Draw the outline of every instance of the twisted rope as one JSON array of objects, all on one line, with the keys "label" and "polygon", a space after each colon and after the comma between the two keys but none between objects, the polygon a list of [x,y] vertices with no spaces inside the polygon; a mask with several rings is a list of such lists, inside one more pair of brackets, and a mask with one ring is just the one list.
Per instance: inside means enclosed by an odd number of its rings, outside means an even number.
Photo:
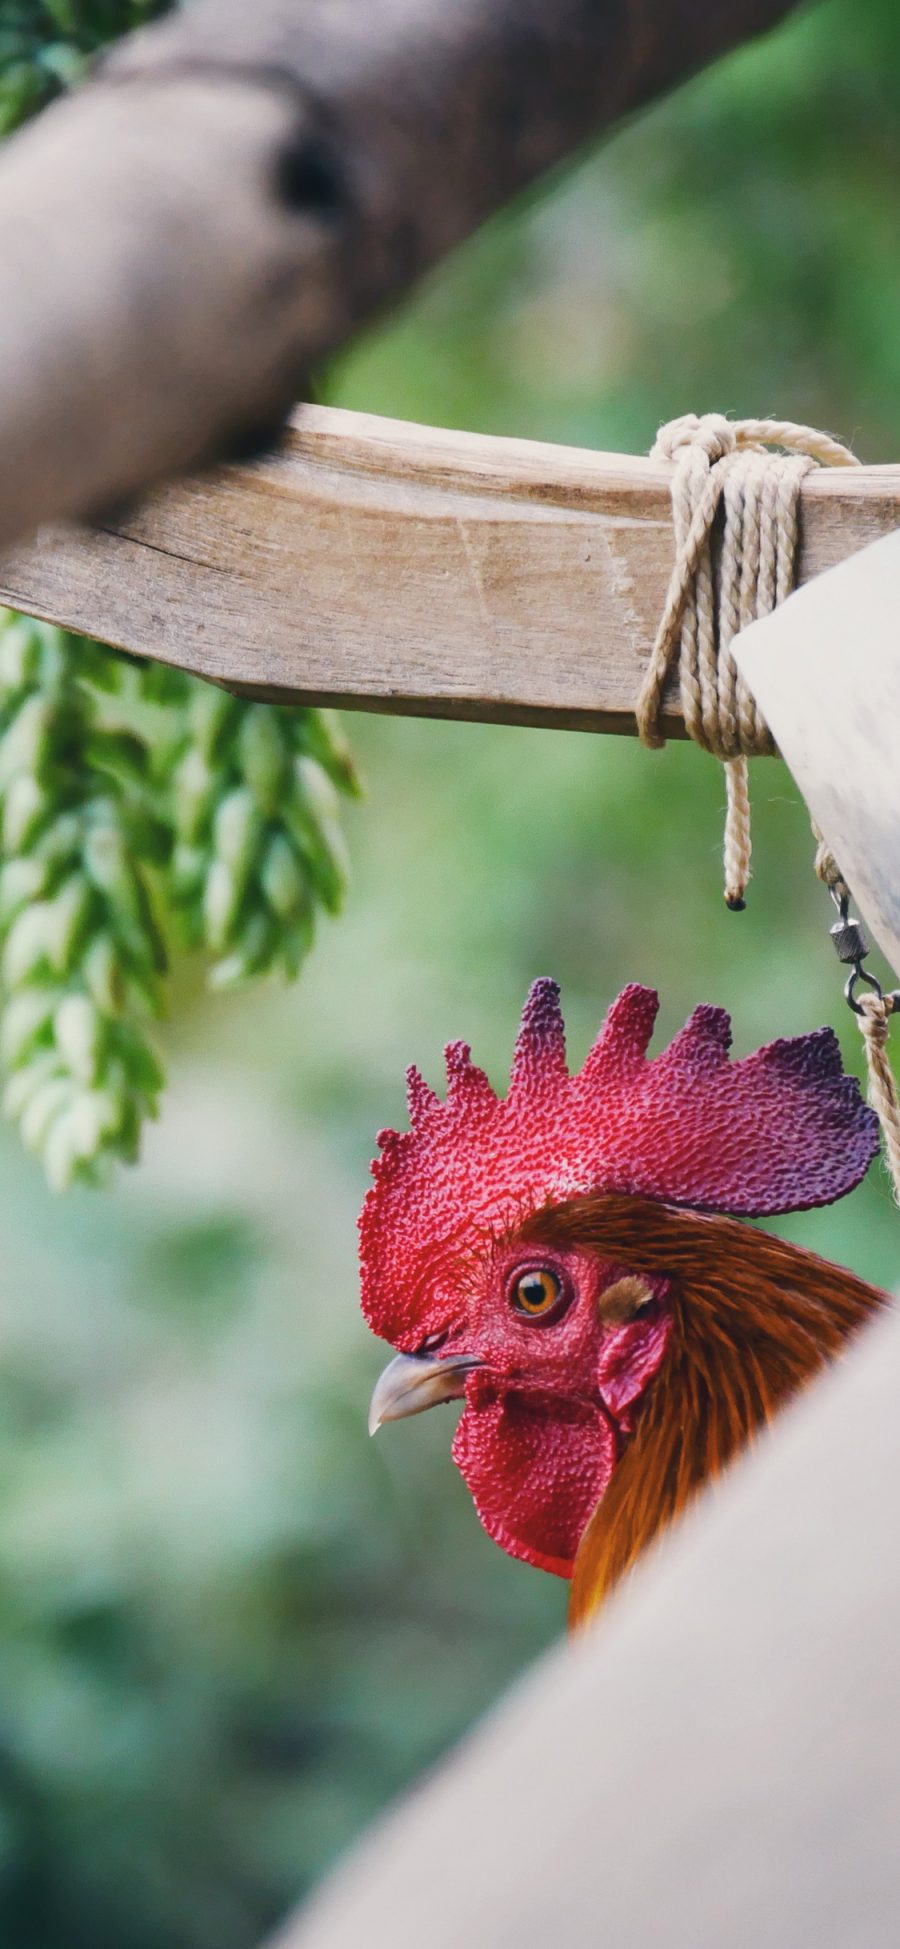
[{"label": "twisted rope", "polygon": [[812,832],[817,844],[814,859],[814,871],[819,879],[838,900],[843,895],[848,901],[851,897],[850,890],[834,855],[818,826],[812,821]]},{"label": "twisted rope", "polygon": [[891,1069],[887,1053],[890,1016],[895,1011],[892,997],[878,994],[868,994],[859,1000],[859,1019],[864,1041],[868,1078],[868,1099],[878,1118],[882,1134],[886,1161],[893,1187],[895,1202],[900,1206],[900,1108],[896,1082]]},{"label": "twisted rope", "polygon": [[[746,624],[771,612],[793,589],[802,480],[815,465],[852,466],[859,463],[847,448],[815,428],[772,419],[731,421],[718,414],[688,415],[662,426],[650,457],[672,463],[672,501],[676,554],[664,610],[636,706],[637,731],[647,747],[662,747],[660,716],[666,682],[677,657],[683,715],[689,735],[725,764],[727,806],[723,847],[726,903],[735,910],[744,907],[751,860],[750,806],[747,758],[775,753],[775,744],[729,651],[733,639]],[[721,534],[714,548],[713,531],[720,508],[724,511]]]}]

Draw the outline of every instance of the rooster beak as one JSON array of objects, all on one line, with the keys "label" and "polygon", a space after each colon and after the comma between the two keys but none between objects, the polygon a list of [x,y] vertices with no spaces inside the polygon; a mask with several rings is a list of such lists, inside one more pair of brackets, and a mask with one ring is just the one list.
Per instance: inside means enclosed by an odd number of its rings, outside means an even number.
[{"label": "rooster beak", "polygon": [[468,1373],[482,1364],[478,1356],[463,1354],[438,1358],[425,1354],[401,1354],[391,1360],[377,1380],[370,1403],[368,1425],[370,1436],[384,1423],[417,1414],[438,1404],[463,1397]]}]

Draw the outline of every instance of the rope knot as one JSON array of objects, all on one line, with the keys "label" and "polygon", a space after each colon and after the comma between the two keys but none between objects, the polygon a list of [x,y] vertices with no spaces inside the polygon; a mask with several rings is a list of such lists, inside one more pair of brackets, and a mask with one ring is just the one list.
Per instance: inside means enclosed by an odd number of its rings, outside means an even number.
[{"label": "rope knot", "polygon": [[802,480],[814,464],[856,465],[849,450],[816,429],[778,420],[737,420],[714,413],[684,415],[661,426],[651,456],[669,463],[676,553],[664,611],[636,707],[637,730],[644,744],[658,749],[665,741],[659,721],[670,667],[677,661],[683,717],[689,735],[724,763],[726,772],[725,895],[728,906],[741,909],[750,873],[750,822],[747,757],[775,754],[773,739],[737,669],[729,647],[737,633],[755,619],[771,612],[793,588]]},{"label": "rope knot", "polygon": [[711,464],[735,451],[737,443],[737,423],[731,422],[723,415],[712,413],[700,416],[690,412],[672,420],[660,427],[650,458],[675,462],[685,450],[703,452]]},{"label": "rope knot", "polygon": [[881,1047],[887,1042],[891,1015],[895,1011],[892,996],[874,992],[860,996],[857,1006],[860,1014],[871,1027],[872,1039]]}]

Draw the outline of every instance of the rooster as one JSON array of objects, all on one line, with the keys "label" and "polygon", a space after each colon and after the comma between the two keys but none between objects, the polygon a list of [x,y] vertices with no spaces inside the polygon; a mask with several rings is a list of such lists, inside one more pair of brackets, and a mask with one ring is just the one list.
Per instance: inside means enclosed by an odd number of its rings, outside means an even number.
[{"label": "rooster", "polygon": [[579,1075],[569,1075],[557,985],[540,979],[525,1002],[507,1097],[500,1100],[462,1042],[447,1048],[448,1094],[443,1103],[414,1069],[408,1073],[409,1132],[383,1131],[360,1223],[363,1312],[373,1330],[399,1350],[375,1385],[369,1428],[449,1400],[465,1400],[452,1450],[486,1531],[509,1554],[572,1581],[570,1616],[577,1623],[595,1607],[651,1540],[881,1305],[885,1295],[806,1251],[738,1220],[829,1204],[859,1183],[877,1149],[877,1121],[842,1068],[837,1040],[830,1029],[770,1044],[740,1061],[730,1062],[731,1020],[719,1008],[699,1007],[662,1055],[646,1057],[659,1001],[651,990],[632,984],[615,1001]]}]

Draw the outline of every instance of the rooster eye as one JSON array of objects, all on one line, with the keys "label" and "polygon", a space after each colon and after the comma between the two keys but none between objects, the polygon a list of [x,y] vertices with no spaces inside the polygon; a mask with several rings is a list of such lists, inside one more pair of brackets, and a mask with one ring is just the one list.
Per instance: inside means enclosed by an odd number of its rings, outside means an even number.
[{"label": "rooster eye", "polygon": [[543,1320],[556,1315],[566,1307],[570,1296],[558,1272],[549,1267],[537,1266],[518,1271],[512,1275],[509,1286],[509,1297],[514,1311],[532,1320]]}]

